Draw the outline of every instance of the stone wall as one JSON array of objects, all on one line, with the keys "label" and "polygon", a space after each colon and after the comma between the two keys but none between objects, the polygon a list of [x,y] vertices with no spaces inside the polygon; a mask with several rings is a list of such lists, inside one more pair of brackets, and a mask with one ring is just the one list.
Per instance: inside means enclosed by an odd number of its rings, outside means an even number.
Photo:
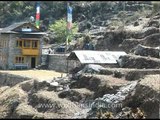
[{"label": "stone wall", "polygon": [[9,73],[4,73],[0,72],[0,87],[3,86],[13,86],[17,84],[18,83],[28,80],[30,80],[30,78],[20,76],[16,75],[8,74]]},{"label": "stone wall", "polygon": [[8,43],[9,39],[8,34],[0,34],[0,43],[1,41],[0,45],[1,43],[0,50],[0,68],[2,69],[6,69],[7,67],[8,60],[7,62],[8,56]]},{"label": "stone wall", "polygon": [[[8,69],[14,69],[15,57],[18,56],[22,56],[22,50],[21,49],[16,47],[16,41],[19,36],[20,35],[14,34],[10,34],[8,39],[9,39],[9,45],[8,50],[9,54],[8,61]],[[42,51],[41,50],[42,46],[41,44],[39,48],[40,56],[36,56],[36,61],[38,66],[41,62],[41,57]],[[25,63],[28,64],[29,68],[31,67],[31,57],[33,56],[25,56]],[[40,42],[42,42],[42,39],[40,39]]]},{"label": "stone wall", "polygon": [[15,59],[16,56],[22,56],[22,52],[21,49],[16,47],[16,41],[18,37],[18,35],[16,34],[8,34],[9,44],[8,50],[9,54],[8,61],[8,69],[14,69]]},{"label": "stone wall", "polygon": [[[60,54],[51,54],[50,56],[49,54],[48,60],[49,58],[48,63],[48,69],[57,71],[58,72],[67,72],[67,62],[66,57],[67,59],[68,55]],[[68,71],[69,71],[74,68],[78,65],[78,62],[71,60],[73,61],[69,60],[68,61]]]}]

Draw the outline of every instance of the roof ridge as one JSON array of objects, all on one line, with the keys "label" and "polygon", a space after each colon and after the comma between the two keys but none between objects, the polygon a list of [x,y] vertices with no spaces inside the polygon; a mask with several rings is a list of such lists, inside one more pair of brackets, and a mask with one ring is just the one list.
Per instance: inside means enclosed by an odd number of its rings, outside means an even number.
[{"label": "roof ridge", "polygon": [[20,22],[16,22],[9,26],[4,28],[1,29],[3,30],[0,30],[1,34],[3,32],[12,32],[10,31],[14,32],[12,30],[26,23],[31,23],[28,21],[24,21]]}]

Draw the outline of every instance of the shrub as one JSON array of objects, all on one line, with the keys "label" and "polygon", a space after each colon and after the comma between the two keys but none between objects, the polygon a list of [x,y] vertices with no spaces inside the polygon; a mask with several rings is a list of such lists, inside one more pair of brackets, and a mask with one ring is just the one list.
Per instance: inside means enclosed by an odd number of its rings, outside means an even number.
[{"label": "shrub", "polygon": [[[62,43],[66,41],[67,35],[67,29],[66,30],[67,23],[65,19],[61,19],[56,21],[54,22],[56,23],[54,23],[49,26],[49,30],[53,32],[55,32],[55,42],[60,43]],[[77,33],[78,29],[78,27],[77,23],[74,23],[73,22],[71,31],[68,35],[68,37],[69,35],[68,40],[71,41],[76,33]]]}]

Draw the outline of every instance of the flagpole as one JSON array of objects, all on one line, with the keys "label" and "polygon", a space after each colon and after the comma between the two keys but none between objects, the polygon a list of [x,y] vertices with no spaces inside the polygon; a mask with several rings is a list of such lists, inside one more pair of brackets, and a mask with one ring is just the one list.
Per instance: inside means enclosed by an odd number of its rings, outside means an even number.
[{"label": "flagpole", "polygon": [[69,2],[67,2],[67,14],[66,21],[67,25],[66,30],[67,35],[66,36],[66,45],[65,54],[66,54],[68,47],[68,36],[69,32],[68,23],[68,14]]},{"label": "flagpole", "polygon": [[36,26],[39,30],[40,24],[40,4],[39,0],[36,4]]},{"label": "flagpole", "polygon": [[68,74],[68,62],[67,57],[66,53],[67,55],[68,43],[68,35],[69,31],[68,26],[68,11],[69,3],[67,1],[67,11],[66,24],[66,35],[67,33],[66,38],[66,42],[65,53],[67,62],[67,66],[66,67],[67,71],[66,71]]},{"label": "flagpole", "polygon": [[[67,31],[66,36],[66,42],[65,55],[67,54],[68,44],[69,42],[70,32],[72,28],[72,8],[69,3],[69,0],[67,3],[67,24],[66,33]],[[68,62],[67,61],[67,66],[68,66]],[[68,71],[68,67],[67,68],[67,73]]]}]

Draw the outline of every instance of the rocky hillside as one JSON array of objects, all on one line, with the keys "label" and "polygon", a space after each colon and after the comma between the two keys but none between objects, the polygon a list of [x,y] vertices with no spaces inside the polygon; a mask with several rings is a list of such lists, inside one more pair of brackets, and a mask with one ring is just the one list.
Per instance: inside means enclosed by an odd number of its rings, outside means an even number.
[{"label": "rocky hillside", "polygon": [[[158,14],[153,12],[154,6],[150,3],[152,2],[133,2],[129,1],[127,2],[104,2],[100,3],[92,2],[88,5],[91,10],[88,14],[87,16],[86,12],[85,12],[87,8],[82,9],[84,10],[83,14],[79,14],[82,15],[84,19],[79,20],[78,25],[79,23],[79,34],[76,36],[73,47],[71,47],[71,50],[78,49],[83,49],[84,44],[89,43],[93,44],[94,45],[96,50],[125,50],[128,54],[128,45],[134,46],[131,49],[135,47],[139,44],[146,45],[151,43],[147,43],[151,37],[146,37],[148,36],[152,36],[152,34],[160,32],[159,31],[158,27],[159,22],[155,19],[158,19]],[[96,11],[92,13],[91,11],[94,11],[94,7],[95,3],[99,9],[97,7],[97,11]],[[143,39],[147,39],[146,43],[142,43],[138,41],[143,41]],[[82,18],[77,16],[76,18]],[[90,39],[87,39],[86,41],[86,37]],[[121,4],[121,7],[117,7],[120,6]],[[133,9],[130,8],[135,8]]]},{"label": "rocky hillside", "polygon": [[[85,19],[92,22],[92,24],[100,25],[103,21],[101,20],[111,18],[112,13],[113,14],[117,14],[117,13],[122,10],[131,11],[136,11],[143,8],[144,7],[149,7],[147,8],[152,9],[151,6],[152,8],[151,2],[146,1],[138,2],[130,2],[132,1],[124,2],[119,2],[121,1],[113,2],[95,2],[97,1],[89,2],[82,1],[78,2],[74,1],[69,1],[71,5],[73,8],[73,21],[75,21],[79,22]],[[27,20],[31,17],[29,16],[34,16],[35,18],[36,8],[36,2],[34,1],[30,2],[26,1],[2,1],[0,2],[1,10],[0,15],[1,13],[0,22],[1,20],[0,26],[3,27],[7,26],[13,23],[13,22],[17,22]],[[54,22],[52,21],[62,18],[66,16],[66,2],[48,1],[40,1],[40,8],[41,6],[40,12],[41,20],[45,22],[45,20],[49,20],[50,22]],[[101,12],[106,13],[102,15],[98,13],[103,13]]]},{"label": "rocky hillside", "polygon": [[[80,32],[72,42],[70,50],[83,49],[85,42],[93,44],[96,50],[122,50],[129,54],[119,57],[118,66],[112,68],[100,66],[101,69],[97,71],[93,68],[88,70],[82,70],[81,72],[70,74],[66,77],[58,77],[53,79],[40,81],[35,79],[31,79],[23,77],[16,80],[14,75],[10,73],[12,75],[5,75],[1,73],[0,92],[0,118],[30,118],[34,119],[39,118],[97,118],[101,119],[112,118],[118,118],[127,119],[131,118],[135,119],[154,118],[159,118],[160,92],[160,74],[160,33],[159,29],[160,23],[160,14],[157,12],[153,14],[151,2],[146,1],[142,2],[135,1],[129,2],[71,2],[74,9],[74,21],[79,21],[79,32]],[[43,11],[43,15],[49,17],[53,11],[60,10],[59,12],[51,17],[52,20],[60,18],[65,14],[63,6],[67,3],[58,2],[57,3],[47,1],[42,3],[42,9],[46,9],[47,14]],[[11,76],[11,81],[15,80],[14,84],[9,81],[8,76]],[[49,9],[53,4],[56,8]]]}]

